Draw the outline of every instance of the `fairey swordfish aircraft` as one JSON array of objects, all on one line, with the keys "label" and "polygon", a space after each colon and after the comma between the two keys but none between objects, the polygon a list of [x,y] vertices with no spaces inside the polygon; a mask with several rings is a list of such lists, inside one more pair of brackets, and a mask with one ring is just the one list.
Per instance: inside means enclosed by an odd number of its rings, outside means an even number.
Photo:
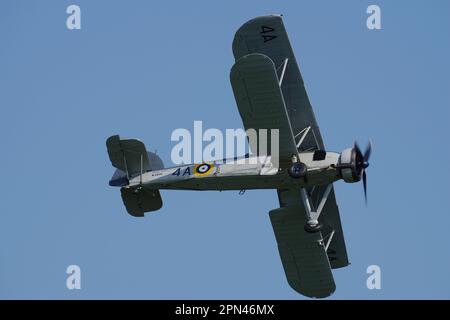
[{"label": "fairey swordfish aircraft", "polygon": [[[281,259],[289,285],[296,291],[306,296],[320,298],[330,296],[336,289],[331,270],[349,265],[341,222],[332,183],[341,179],[350,184],[362,180],[366,194],[366,170],[371,150],[370,143],[363,154],[357,144],[339,153],[326,151],[290,42],[280,15],[269,15],[256,18],[247,22],[237,31],[233,43],[235,62],[230,74],[231,83],[238,109],[245,129],[279,129],[278,161],[272,161],[269,153],[263,161],[239,163],[239,161],[208,162],[169,168],[164,168],[162,161],[155,153],[147,152],[143,143],[135,139],[121,139],[119,135],[111,136],[106,142],[108,153],[113,166],[118,168],[108,184],[121,188],[122,199],[128,212],[134,216],[144,216],[145,212],[158,210],[163,206],[159,189],[192,190],[226,190],[277,189],[280,207],[269,212]],[[189,175],[178,174],[188,169]]]}]

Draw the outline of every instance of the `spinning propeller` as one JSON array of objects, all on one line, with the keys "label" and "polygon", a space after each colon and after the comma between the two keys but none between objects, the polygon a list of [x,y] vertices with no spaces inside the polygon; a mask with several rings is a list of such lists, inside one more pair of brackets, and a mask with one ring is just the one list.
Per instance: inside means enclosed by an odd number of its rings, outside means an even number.
[{"label": "spinning propeller", "polygon": [[354,149],[356,154],[355,161],[355,168],[357,173],[359,177],[362,177],[363,183],[364,193],[366,206],[367,204],[367,178],[365,169],[370,166],[368,161],[370,157],[371,154],[372,144],[370,140],[365,150],[364,155],[361,151],[356,141],[354,143]]}]

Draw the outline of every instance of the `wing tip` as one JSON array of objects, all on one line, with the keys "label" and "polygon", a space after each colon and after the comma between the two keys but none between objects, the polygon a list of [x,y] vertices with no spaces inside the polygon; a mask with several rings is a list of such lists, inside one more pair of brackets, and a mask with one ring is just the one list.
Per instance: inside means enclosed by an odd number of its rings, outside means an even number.
[{"label": "wing tip", "polygon": [[238,29],[237,33],[244,27],[247,25],[257,22],[260,22],[264,20],[275,19],[282,19],[283,15],[284,14],[275,13],[271,13],[273,14],[268,14],[255,17],[251,19],[250,19],[241,25],[242,26]]},{"label": "wing tip", "polygon": [[241,56],[244,55],[242,51],[243,46],[239,46],[239,42],[243,40],[241,35],[247,27],[248,27],[256,23],[260,23],[266,20],[275,19],[283,20],[282,19],[283,15],[281,14],[266,14],[268,15],[264,15],[253,18],[249,20],[244,23],[238,28],[236,32],[233,40],[232,47],[233,54],[236,60]]},{"label": "wing tip", "polygon": [[291,288],[298,293],[305,296],[309,298],[323,299],[329,297],[334,294],[336,290],[336,286],[334,282],[333,282],[331,286],[317,287],[313,289],[304,287],[299,281],[289,281],[288,279],[288,283]]}]

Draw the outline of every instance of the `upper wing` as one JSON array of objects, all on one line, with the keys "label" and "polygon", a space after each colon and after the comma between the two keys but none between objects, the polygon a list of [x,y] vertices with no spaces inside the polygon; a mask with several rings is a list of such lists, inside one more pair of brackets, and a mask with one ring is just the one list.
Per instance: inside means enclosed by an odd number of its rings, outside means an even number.
[{"label": "upper wing", "polygon": [[[279,148],[278,153],[280,158],[280,162],[290,162],[293,155],[297,153],[297,150],[279,83],[274,64],[270,58],[262,54],[251,54],[243,57],[238,60],[231,69],[230,78],[237,105],[246,130],[251,129],[279,129]],[[270,135],[268,133],[267,148],[271,146]],[[277,152],[271,149],[272,156],[276,156]],[[254,151],[256,146],[251,145],[250,147]]]},{"label": "upper wing", "polygon": [[281,208],[270,211],[270,217],[275,234],[281,259],[288,282],[293,289],[300,293],[309,297],[315,297],[320,298],[330,296],[335,290],[335,284],[332,273],[321,232],[313,233],[308,233],[303,229],[306,222],[306,213],[300,199],[300,193],[298,189],[292,189],[288,190],[278,190]]},{"label": "upper wing", "polygon": [[[296,139],[300,139],[299,133],[310,125],[313,133],[307,135],[300,147],[300,151],[315,149],[324,149],[324,144],[307,94],[305,89],[303,80],[296,60],[281,16],[277,15],[269,15],[253,19],[244,24],[236,33],[233,43],[233,52],[236,60],[251,53],[258,53],[266,55],[274,62],[279,78],[283,75],[281,89],[291,125],[291,129]],[[330,234],[334,229],[335,233],[328,249],[328,253],[333,268],[341,267],[348,265],[348,261],[342,229],[334,192],[333,190],[329,196],[320,219],[325,221],[323,232],[324,235]],[[319,203],[325,187],[315,187],[315,190],[309,189],[313,202]],[[287,63],[283,74],[283,67],[287,58]],[[299,196],[295,201],[301,202]]]},{"label": "upper wing", "polygon": [[[324,226],[322,233],[310,234],[306,233],[303,228],[306,221],[306,213],[298,190],[278,190],[281,209],[271,211],[270,216],[277,240],[281,257],[289,284],[296,290],[305,295],[318,297],[330,295],[335,289],[330,267],[335,268],[343,267],[349,264],[338,210],[333,189],[329,195],[322,212],[320,219]],[[276,80],[281,83],[280,87],[283,103],[286,110],[289,126],[283,123],[282,127],[290,129],[295,144],[300,140],[302,131],[310,126],[312,134],[306,135],[299,149],[301,151],[325,148],[308,96],[305,89],[303,80],[281,17],[277,14],[253,19],[246,23],[237,31],[233,44],[233,50],[235,58],[238,64],[244,58],[256,53],[270,58],[277,77],[272,76],[272,83]],[[244,95],[242,99],[238,99],[232,79],[233,88],[244,125],[254,117],[258,117],[258,113],[249,113],[246,119],[243,115],[241,109],[245,111],[245,100],[250,94]],[[313,204],[318,204],[326,187],[319,186],[308,190]],[[253,73],[253,85],[258,86],[264,92],[262,81],[258,76]],[[280,145],[288,145],[287,149],[292,150],[292,139],[282,140],[280,132]],[[324,243],[334,230],[334,234],[326,253]],[[270,122],[273,116],[265,114],[266,120],[270,123],[264,123],[265,128],[272,128]],[[242,80],[246,84],[247,78]],[[278,113],[283,108],[278,108]]]},{"label": "upper wing", "polygon": [[[297,139],[301,139],[299,133],[304,129],[311,126],[312,134],[308,134],[300,147],[300,151],[316,149],[325,149],[314,114],[313,110],[306,92],[301,74],[296,60],[287,34],[281,16],[277,15],[270,15],[253,19],[244,24],[236,33],[233,43],[233,51],[236,61],[246,55],[253,53],[260,53],[269,57],[274,63],[278,71],[279,76],[283,75],[283,79],[281,87],[284,99],[290,120],[292,130]],[[287,58],[286,68],[283,67]]]}]

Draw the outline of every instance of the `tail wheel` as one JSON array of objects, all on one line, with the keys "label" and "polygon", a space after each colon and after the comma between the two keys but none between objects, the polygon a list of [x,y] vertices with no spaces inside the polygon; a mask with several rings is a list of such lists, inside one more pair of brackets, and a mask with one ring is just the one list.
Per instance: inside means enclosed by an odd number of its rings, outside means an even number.
[{"label": "tail wheel", "polygon": [[134,188],[132,192],[134,193],[132,194],[139,195],[143,189],[142,185],[137,186],[139,187]]}]

